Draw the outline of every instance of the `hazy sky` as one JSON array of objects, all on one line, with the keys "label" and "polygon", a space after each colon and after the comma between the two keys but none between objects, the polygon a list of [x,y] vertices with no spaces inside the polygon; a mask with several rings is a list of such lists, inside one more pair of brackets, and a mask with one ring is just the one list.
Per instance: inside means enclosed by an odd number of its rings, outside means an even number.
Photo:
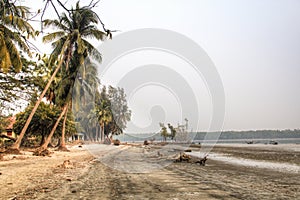
[{"label": "hazy sky", "polygon": [[[300,1],[296,0],[195,0],[153,0],[149,1],[137,0],[101,0],[96,10],[107,28],[121,30],[120,33],[141,28],[160,28],[172,30],[185,35],[193,40],[203,48],[214,63],[222,79],[226,97],[226,115],[224,125],[224,130],[267,129],[273,129],[300,128],[300,94],[299,90],[300,82]],[[55,16],[54,12],[49,10],[47,15]]]}]

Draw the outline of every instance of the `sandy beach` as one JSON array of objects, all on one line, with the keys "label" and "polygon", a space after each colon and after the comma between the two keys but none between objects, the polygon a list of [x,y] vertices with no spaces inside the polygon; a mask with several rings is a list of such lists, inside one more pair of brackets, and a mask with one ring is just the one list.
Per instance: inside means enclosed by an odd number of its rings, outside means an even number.
[{"label": "sandy beach", "polygon": [[[180,151],[172,146],[167,148],[157,145],[124,145],[118,146],[94,144],[81,147],[76,146],[70,147],[71,152],[55,152],[49,157],[37,157],[31,156],[31,152],[24,151],[25,155],[5,155],[0,163],[1,199],[297,199],[300,195],[299,165],[300,161],[300,145],[216,145],[208,156],[208,160],[205,167],[194,163],[173,163],[174,158]],[[189,147],[195,158],[199,155],[199,147]],[[67,165],[61,165],[67,160]]]}]

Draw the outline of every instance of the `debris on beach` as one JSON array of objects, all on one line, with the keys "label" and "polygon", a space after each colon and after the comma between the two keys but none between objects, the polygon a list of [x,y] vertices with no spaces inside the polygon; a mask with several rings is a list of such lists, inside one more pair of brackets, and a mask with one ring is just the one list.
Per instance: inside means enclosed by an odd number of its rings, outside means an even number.
[{"label": "debris on beach", "polygon": [[278,142],[273,140],[272,140],[268,143],[274,145],[278,145]]},{"label": "debris on beach", "polygon": [[69,169],[74,167],[74,165],[70,160],[66,160],[62,163],[64,164],[58,165],[58,167],[66,169]]},{"label": "debris on beach", "polygon": [[117,146],[121,145],[120,144],[120,140],[116,139],[117,140],[113,140],[113,144]]},{"label": "debris on beach", "polygon": [[53,153],[47,149],[38,149],[32,153],[34,154],[32,155],[37,156],[49,156]]},{"label": "debris on beach", "polygon": [[5,154],[9,154],[20,155],[22,154],[19,149],[12,148],[8,148],[5,150]]},{"label": "debris on beach", "polygon": [[203,157],[205,158],[200,159],[200,160],[195,162],[195,163],[199,163],[201,166],[205,166],[205,164],[207,160],[207,156]]},{"label": "debris on beach", "polygon": [[179,158],[176,159],[175,162],[182,162],[187,161],[185,162],[190,162],[191,158],[192,157],[184,153],[180,153]]},{"label": "debris on beach", "polygon": [[197,158],[193,156],[185,154],[186,153],[180,153],[178,158],[178,155],[177,158],[173,161],[176,162],[184,162],[191,163],[200,164],[200,166],[205,166],[206,162],[208,159],[207,160],[207,155],[202,158],[197,157]]}]

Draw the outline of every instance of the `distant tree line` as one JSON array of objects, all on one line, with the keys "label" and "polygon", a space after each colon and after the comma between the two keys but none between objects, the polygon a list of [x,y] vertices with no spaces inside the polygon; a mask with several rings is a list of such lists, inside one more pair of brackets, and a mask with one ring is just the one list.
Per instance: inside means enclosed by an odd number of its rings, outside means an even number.
[{"label": "distant tree line", "polygon": [[[300,129],[296,129],[292,130],[288,129],[289,130],[259,130],[253,131],[255,130],[243,131],[223,131],[218,139],[266,139],[271,138],[269,139],[276,138],[300,138]],[[204,139],[206,134],[210,134],[209,133],[203,132],[197,132],[194,138],[194,140],[202,140]]]}]

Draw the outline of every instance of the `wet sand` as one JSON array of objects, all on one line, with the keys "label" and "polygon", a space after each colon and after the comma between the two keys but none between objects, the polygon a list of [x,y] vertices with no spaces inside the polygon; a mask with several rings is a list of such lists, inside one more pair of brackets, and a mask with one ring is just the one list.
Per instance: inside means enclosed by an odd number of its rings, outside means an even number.
[{"label": "wet sand", "polygon": [[[296,199],[300,197],[300,187],[299,172],[295,172],[244,165],[240,165],[222,160],[208,159],[206,166],[202,166],[192,163],[176,163],[170,162],[166,164],[161,161],[169,159],[173,156],[155,155],[151,152],[164,151],[158,146],[149,146],[123,146],[106,148],[101,146],[97,151],[97,155],[91,150],[88,151],[98,158],[92,161],[87,151],[74,149],[69,153],[51,158],[46,158],[47,162],[43,163],[45,158],[10,161],[0,161],[0,168],[0,177],[1,185],[6,185],[9,189],[1,189],[1,197],[20,199]],[[226,155],[227,157],[275,163],[284,163],[299,166],[300,152],[297,145],[284,147],[267,145],[254,146],[246,145],[217,145],[211,153]],[[147,154],[147,159],[151,157],[151,166],[155,166],[155,162],[162,164],[163,168],[152,168],[144,173],[129,173],[115,169],[123,163],[128,171],[138,169],[141,164],[144,168],[144,160],[139,157],[135,159],[128,159],[132,155],[140,155],[127,152],[138,152],[143,155]],[[56,166],[66,158],[67,155],[75,163],[72,169],[62,169]],[[10,169],[16,173],[9,174],[11,185],[7,184],[7,178],[3,179],[5,171]],[[23,175],[19,177],[24,181],[15,183],[15,179],[22,173],[31,174],[29,179]],[[46,172],[36,170],[33,166],[44,168]],[[198,148],[191,148],[193,152],[198,152]],[[20,168],[20,164],[24,165],[19,171],[14,169]],[[175,155],[179,151],[172,151]],[[48,167],[51,160],[52,166]],[[118,160],[123,161],[118,164]]]}]

